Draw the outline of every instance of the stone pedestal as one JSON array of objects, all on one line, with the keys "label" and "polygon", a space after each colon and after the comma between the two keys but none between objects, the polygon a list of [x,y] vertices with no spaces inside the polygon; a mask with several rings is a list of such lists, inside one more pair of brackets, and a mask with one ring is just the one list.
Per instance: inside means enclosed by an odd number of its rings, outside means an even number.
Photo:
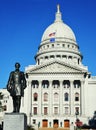
[{"label": "stone pedestal", "polygon": [[23,113],[6,113],[4,117],[4,121],[3,130],[27,130],[27,116]]}]

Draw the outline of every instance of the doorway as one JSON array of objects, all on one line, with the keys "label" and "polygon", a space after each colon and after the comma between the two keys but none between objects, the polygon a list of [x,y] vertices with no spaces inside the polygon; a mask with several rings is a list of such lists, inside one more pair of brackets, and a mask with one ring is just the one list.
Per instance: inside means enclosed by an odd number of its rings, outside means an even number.
[{"label": "doorway", "polygon": [[53,121],[53,126],[54,128],[58,128],[59,124],[58,126],[59,122],[58,124],[59,121],[56,119],[54,120]]},{"label": "doorway", "polygon": [[65,121],[64,119],[64,127],[70,128],[68,127],[70,127],[70,122],[67,118]]},{"label": "doorway", "polygon": [[42,127],[48,127],[48,120],[44,119],[43,121],[42,119]]}]

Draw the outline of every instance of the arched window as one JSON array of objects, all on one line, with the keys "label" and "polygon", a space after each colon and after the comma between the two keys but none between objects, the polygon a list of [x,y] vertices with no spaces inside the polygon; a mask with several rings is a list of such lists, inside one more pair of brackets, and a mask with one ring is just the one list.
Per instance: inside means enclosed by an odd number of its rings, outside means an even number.
[{"label": "arched window", "polygon": [[38,101],[38,94],[36,93],[33,94],[33,99],[34,101]]},{"label": "arched window", "polygon": [[67,56],[66,55],[62,55],[62,58],[67,59]]},{"label": "arched window", "polygon": [[48,93],[44,93],[44,101],[48,101]]},{"label": "arched window", "polygon": [[78,59],[78,64],[80,64],[80,59]]},{"label": "arched window", "polygon": [[69,56],[68,59],[71,60],[72,60],[72,56]]},{"label": "arched window", "polygon": [[62,47],[65,47],[65,44],[62,44]]},{"label": "arched window", "polygon": [[58,93],[54,93],[54,100],[56,103],[59,99],[59,97]]},{"label": "arched window", "polygon": [[47,80],[43,80],[42,83],[42,87],[44,88],[48,88],[49,86],[49,81]]},{"label": "arched window", "polygon": [[32,87],[34,88],[38,88],[39,84],[38,80],[33,80],[31,84]]},{"label": "arched window", "polygon": [[81,84],[80,80],[75,80],[74,83],[74,88],[80,88]]},{"label": "arched window", "polygon": [[75,95],[75,101],[79,101],[79,93],[76,92]]},{"label": "arched window", "polygon": [[50,58],[54,58],[54,55],[51,55]]},{"label": "arched window", "polygon": [[69,95],[70,94],[66,93],[64,95],[64,101],[68,101],[69,99]]},{"label": "arched window", "polygon": [[70,86],[70,81],[68,80],[64,80],[63,83],[64,88],[69,88]]},{"label": "arched window", "polygon": [[40,60],[38,58],[37,62],[39,66],[40,63]]},{"label": "arched window", "polygon": [[57,80],[53,80],[52,84],[54,88],[59,88],[60,84],[61,83]]},{"label": "arched window", "polygon": [[48,59],[48,56],[45,56],[45,59]]}]

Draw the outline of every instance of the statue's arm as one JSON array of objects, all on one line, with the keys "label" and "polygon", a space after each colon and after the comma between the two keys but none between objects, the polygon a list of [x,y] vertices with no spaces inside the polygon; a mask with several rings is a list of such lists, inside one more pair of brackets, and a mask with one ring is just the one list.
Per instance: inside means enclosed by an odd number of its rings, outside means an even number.
[{"label": "statue's arm", "polygon": [[9,93],[12,88],[12,71],[9,76],[9,78],[7,84],[7,91],[8,89]]}]

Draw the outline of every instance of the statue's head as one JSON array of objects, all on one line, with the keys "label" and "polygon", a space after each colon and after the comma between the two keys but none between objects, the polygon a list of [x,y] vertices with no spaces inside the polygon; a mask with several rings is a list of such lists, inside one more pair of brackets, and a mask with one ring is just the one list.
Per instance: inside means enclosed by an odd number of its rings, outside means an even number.
[{"label": "statue's head", "polygon": [[18,69],[20,68],[20,64],[18,63],[19,62],[15,63],[15,68]]}]

